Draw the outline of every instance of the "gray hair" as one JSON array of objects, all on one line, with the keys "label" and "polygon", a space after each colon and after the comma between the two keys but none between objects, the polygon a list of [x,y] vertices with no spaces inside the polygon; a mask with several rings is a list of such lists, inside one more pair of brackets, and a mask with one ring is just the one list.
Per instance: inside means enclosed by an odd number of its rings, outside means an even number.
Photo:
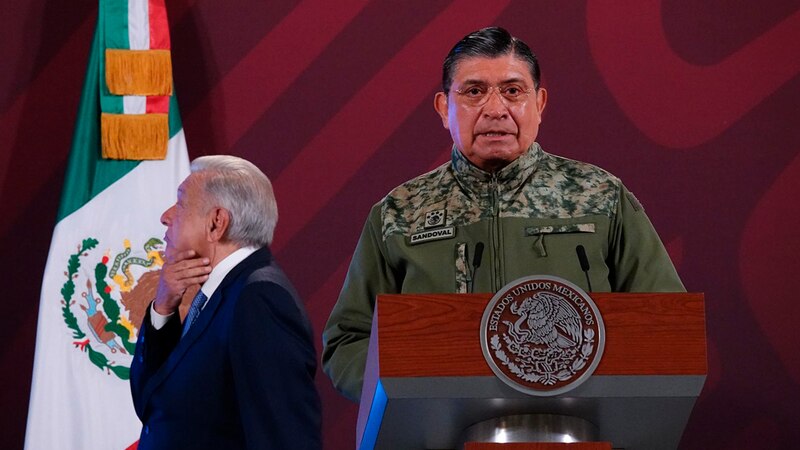
[{"label": "gray hair", "polygon": [[205,193],[209,196],[214,205],[226,209],[230,214],[230,224],[225,237],[241,246],[251,246],[260,247],[271,244],[278,217],[277,205],[270,180],[258,167],[244,159],[228,155],[211,155],[197,158],[191,162],[191,172],[203,174],[202,181]]}]

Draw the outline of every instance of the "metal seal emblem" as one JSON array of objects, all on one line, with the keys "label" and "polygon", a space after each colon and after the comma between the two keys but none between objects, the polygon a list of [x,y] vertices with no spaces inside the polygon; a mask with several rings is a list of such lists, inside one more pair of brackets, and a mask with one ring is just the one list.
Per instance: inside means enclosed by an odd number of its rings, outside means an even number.
[{"label": "metal seal emblem", "polygon": [[485,359],[498,378],[511,387],[526,394],[537,396],[555,396],[572,390],[588,379],[598,365],[603,353],[605,341],[605,331],[603,321],[598,308],[585,291],[568,281],[554,276],[539,275],[521,278],[508,284],[495,294],[485,309],[481,324],[481,345]]}]

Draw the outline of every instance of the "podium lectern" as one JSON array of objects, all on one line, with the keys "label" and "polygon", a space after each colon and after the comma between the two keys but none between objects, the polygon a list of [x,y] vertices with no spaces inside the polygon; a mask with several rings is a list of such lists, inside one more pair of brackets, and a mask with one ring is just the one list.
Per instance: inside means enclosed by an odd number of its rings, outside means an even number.
[{"label": "podium lectern", "polygon": [[[704,299],[701,293],[592,293],[605,323],[606,337],[604,354],[592,376],[571,391],[552,397],[530,396],[508,386],[496,377],[484,359],[480,342],[480,323],[491,294],[382,295],[377,298],[357,428],[357,448],[363,450],[382,449],[455,449],[462,445],[465,430],[476,423],[507,416],[541,414],[572,417],[587,421],[596,426],[600,439],[615,448],[656,450],[676,448],[706,378],[707,368]],[[503,448],[503,445],[470,443],[468,448]],[[529,448],[546,448],[537,443]],[[521,448],[516,444],[507,448]]]}]

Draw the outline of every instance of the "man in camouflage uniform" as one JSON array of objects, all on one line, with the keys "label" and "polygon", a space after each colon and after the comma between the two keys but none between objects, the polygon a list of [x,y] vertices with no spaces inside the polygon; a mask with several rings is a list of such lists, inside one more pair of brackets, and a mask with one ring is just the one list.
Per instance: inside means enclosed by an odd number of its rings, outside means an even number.
[{"label": "man in camouflage uniform", "polygon": [[[598,167],[545,153],[535,140],[548,94],[540,85],[539,64],[527,45],[500,28],[486,28],[466,36],[450,51],[443,66],[443,91],[436,94],[435,107],[454,141],[451,161],[394,189],[372,208],[353,257],[343,288],[323,333],[323,366],[338,390],[356,402],[360,396],[376,295],[383,293],[496,292],[507,283],[524,276],[542,274],[560,276],[590,290],[575,251],[577,246],[584,246],[590,267],[588,273],[593,291],[685,291],[660,240],[637,200],[628,192],[619,179]],[[483,262],[476,268],[476,252]]]}]

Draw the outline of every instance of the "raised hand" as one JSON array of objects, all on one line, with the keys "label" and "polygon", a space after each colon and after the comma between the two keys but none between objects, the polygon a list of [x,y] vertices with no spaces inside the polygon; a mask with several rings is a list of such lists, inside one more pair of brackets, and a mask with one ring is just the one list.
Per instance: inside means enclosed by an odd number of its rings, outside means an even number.
[{"label": "raised hand", "polygon": [[200,285],[206,281],[212,269],[208,258],[198,256],[194,250],[177,251],[174,255],[167,254],[161,273],[154,305],[155,311],[163,315],[167,315],[177,311],[183,295],[190,286]]}]

